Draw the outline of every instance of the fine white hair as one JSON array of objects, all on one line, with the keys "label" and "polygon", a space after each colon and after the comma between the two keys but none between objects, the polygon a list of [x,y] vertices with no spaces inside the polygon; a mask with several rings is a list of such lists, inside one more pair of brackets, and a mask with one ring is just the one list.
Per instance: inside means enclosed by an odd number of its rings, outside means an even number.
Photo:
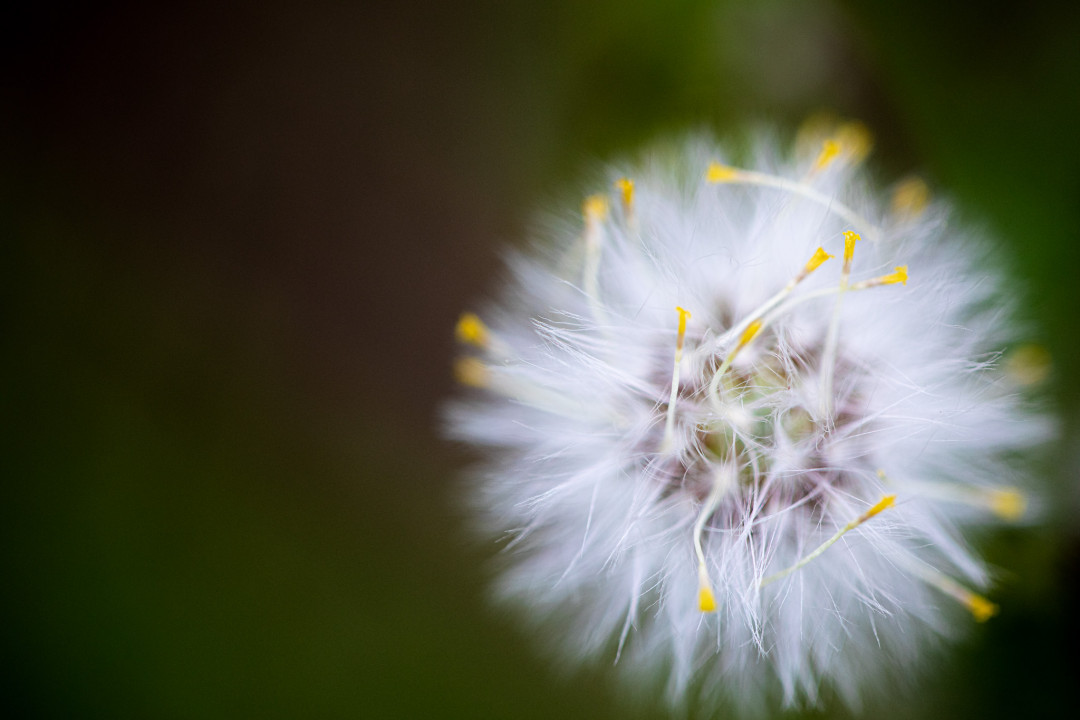
[{"label": "fine white hair", "polygon": [[1046,439],[1051,423],[1025,400],[1025,383],[1038,374],[1042,355],[1019,344],[1010,297],[982,239],[950,221],[951,209],[912,178],[883,193],[872,185],[861,163],[869,142],[861,125],[835,124],[802,134],[793,152],[782,152],[771,137],[759,137],[738,163],[726,148],[700,138],[686,139],[609,174],[600,193],[541,233],[533,251],[510,256],[511,277],[497,302],[462,317],[457,333],[466,350],[456,369],[467,390],[446,409],[448,435],[484,449],[467,498],[483,534],[506,539],[496,596],[516,607],[561,657],[576,663],[607,659],[637,688],[663,691],[673,707],[724,702],[748,713],[818,703],[825,689],[855,708],[868,690],[913,675],[938,640],[997,611],[980,592],[990,584],[988,569],[965,540],[965,530],[1025,517],[1024,477],[1007,457]]}]

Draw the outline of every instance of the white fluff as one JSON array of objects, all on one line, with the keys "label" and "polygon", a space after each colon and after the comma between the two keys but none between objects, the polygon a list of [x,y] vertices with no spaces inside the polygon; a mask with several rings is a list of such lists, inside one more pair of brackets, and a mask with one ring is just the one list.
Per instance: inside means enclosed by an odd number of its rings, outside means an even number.
[{"label": "white fluff", "polygon": [[[639,689],[663,689],[672,705],[727,702],[746,712],[817,703],[827,687],[854,708],[867,690],[910,677],[939,637],[965,627],[993,612],[993,604],[968,589],[988,586],[988,570],[964,540],[965,529],[1012,519],[1023,509],[1019,478],[1001,456],[1043,440],[1050,424],[1022,402],[1019,382],[1002,370],[1001,356],[1017,340],[1007,289],[986,263],[978,238],[946,222],[950,210],[939,201],[920,209],[917,199],[892,210],[859,168],[859,149],[840,131],[830,152],[804,151],[787,160],[770,140],[759,140],[743,170],[719,182],[709,182],[710,164],[731,162],[724,148],[696,139],[611,174],[605,199],[555,225],[534,254],[511,257],[513,276],[497,302],[459,333],[469,346],[459,373],[471,388],[447,410],[449,434],[486,450],[469,499],[484,532],[509,538],[497,595],[515,606],[572,663],[606,659]],[[679,324],[678,306],[689,311],[671,436],[665,434]],[[807,563],[779,577],[883,498],[896,499]],[[712,397],[708,385],[753,319],[772,320],[737,353]],[[819,246],[834,257],[815,269],[769,311],[765,303],[799,274]],[[695,537],[699,538],[717,611],[703,613]],[[847,293],[835,292],[841,281],[845,231],[858,232]],[[858,289],[858,283],[893,273],[906,265],[911,280]],[[624,176],[635,182],[629,205],[614,182]]]}]

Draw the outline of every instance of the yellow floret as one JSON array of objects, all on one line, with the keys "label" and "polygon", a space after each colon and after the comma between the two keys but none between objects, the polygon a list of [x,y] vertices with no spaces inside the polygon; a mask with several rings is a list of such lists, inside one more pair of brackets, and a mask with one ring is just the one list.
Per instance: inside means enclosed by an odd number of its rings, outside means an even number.
[{"label": "yellow floret", "polygon": [[823,248],[819,247],[815,252],[811,259],[806,263],[805,270],[806,274],[812,272],[818,268],[822,264],[835,256],[833,256],[825,252]]},{"label": "yellow floret", "polygon": [[999,609],[998,605],[990,601],[986,598],[980,595],[972,593],[967,599],[965,604],[971,612],[974,618],[978,622],[985,622],[998,613]]},{"label": "yellow floret", "polygon": [[827,167],[836,157],[840,153],[841,147],[840,143],[833,139],[826,139],[823,143],[821,150],[814,165],[814,171],[819,171]]},{"label": "yellow floret", "polygon": [[1026,509],[1027,503],[1026,497],[1017,489],[1012,488],[992,491],[991,500],[991,510],[1004,520],[1014,521],[1022,517]]},{"label": "yellow floret", "polygon": [[475,358],[469,357],[464,357],[457,360],[454,364],[454,375],[458,382],[471,387],[483,388],[488,385],[489,377],[489,369],[483,362]]},{"label": "yellow floret", "polygon": [[623,205],[626,210],[632,209],[634,192],[634,181],[624,177],[616,181],[615,186],[621,193]]},{"label": "yellow floret", "polygon": [[929,201],[929,189],[925,182],[916,177],[911,177],[898,184],[893,193],[891,206],[894,213],[910,218],[918,217],[922,213]]},{"label": "yellow floret", "polygon": [[710,613],[716,611],[716,601],[712,588],[706,585],[702,585],[699,589],[699,608],[702,613]]},{"label": "yellow floret", "polygon": [[738,175],[738,171],[734,168],[718,163],[711,163],[708,168],[706,176],[706,180],[711,183],[719,183],[733,181]]},{"label": "yellow floret", "polygon": [[585,218],[588,222],[601,222],[607,218],[609,207],[607,196],[599,194],[587,196],[583,204],[583,211]]},{"label": "yellow floret", "polygon": [[455,328],[455,335],[460,342],[482,348],[488,346],[489,334],[487,327],[478,316],[473,313],[463,313],[459,319]]}]

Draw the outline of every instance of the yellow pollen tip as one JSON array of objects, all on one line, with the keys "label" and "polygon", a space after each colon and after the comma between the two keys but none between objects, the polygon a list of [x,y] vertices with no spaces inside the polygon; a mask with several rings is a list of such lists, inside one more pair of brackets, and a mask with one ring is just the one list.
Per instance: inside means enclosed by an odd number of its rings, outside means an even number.
[{"label": "yellow pollen tip", "polygon": [[802,157],[808,157],[819,151],[822,139],[832,135],[837,125],[838,120],[834,113],[827,111],[818,111],[808,116],[800,123],[795,140],[795,150]]},{"label": "yellow pollen tip", "polygon": [[679,314],[679,320],[678,331],[679,335],[683,335],[685,332],[687,320],[692,316],[690,312],[678,305],[676,308]]},{"label": "yellow pollen tip", "polygon": [[812,272],[825,262],[835,256],[826,253],[820,246],[815,252],[811,259],[806,263],[805,270],[806,274]]},{"label": "yellow pollen tip", "polygon": [[895,272],[889,275],[884,276],[880,279],[882,284],[896,284],[898,283],[906,285],[908,279],[907,266],[898,266],[894,268]]},{"label": "yellow pollen tip", "polygon": [[759,319],[752,322],[743,333],[736,349],[737,350],[741,349],[751,342],[761,329],[763,322]]},{"label": "yellow pollen tip", "polygon": [[699,608],[701,612],[706,613],[715,612],[717,607],[715,597],[712,588],[706,584],[702,584],[699,588]]},{"label": "yellow pollen tip", "polygon": [[863,123],[856,121],[850,121],[843,124],[837,129],[835,137],[852,163],[859,163],[868,155],[873,145],[873,137],[871,132]]},{"label": "yellow pollen tip", "polygon": [[1036,344],[1026,344],[1017,348],[1007,356],[1004,366],[1006,374],[1014,381],[1024,386],[1033,386],[1045,381],[1050,375],[1052,368],[1052,359],[1048,350],[1043,346]]},{"label": "yellow pollen tip", "polygon": [[1008,489],[991,491],[991,508],[993,512],[1003,519],[1010,521],[1015,521],[1022,517],[1027,507],[1026,497],[1017,489],[1012,488]]},{"label": "yellow pollen tip", "polygon": [[691,313],[682,307],[677,306],[676,309],[679,314],[676,349],[677,350],[676,363],[681,359],[681,353],[685,336],[687,321],[691,316]]},{"label": "yellow pollen tip", "polygon": [[601,222],[607,218],[609,209],[608,201],[605,195],[596,194],[587,197],[583,204],[583,211],[586,221],[591,222]]},{"label": "yellow pollen tip", "polygon": [[621,193],[623,205],[625,209],[631,208],[633,203],[634,189],[634,184],[633,180],[624,177],[619,179],[615,182],[615,186]]},{"label": "yellow pollen tip", "polygon": [[845,264],[850,263],[854,252],[856,242],[861,240],[861,236],[853,231],[844,231],[843,233],[845,246],[844,249],[844,260]]},{"label": "yellow pollen tip", "polygon": [[896,495],[888,495],[884,496],[862,516],[863,521],[870,519],[895,504]]},{"label": "yellow pollen tip", "polygon": [[457,381],[464,385],[472,387],[481,388],[487,387],[489,378],[489,368],[481,361],[472,357],[464,357],[455,361],[454,366],[454,374]]},{"label": "yellow pollen tip", "polygon": [[826,139],[823,143],[821,150],[814,165],[814,171],[820,171],[829,165],[836,157],[840,153],[841,147],[840,143],[833,139]]},{"label": "yellow pollen tip", "polygon": [[489,333],[486,325],[482,322],[478,316],[473,313],[463,313],[459,319],[455,328],[455,336],[460,342],[482,348],[487,347],[489,339]]},{"label": "yellow pollen tip", "polygon": [[706,175],[706,180],[710,183],[718,183],[729,182],[733,180],[738,176],[738,172],[735,168],[714,162],[709,165]]},{"label": "yellow pollen tip", "polygon": [[894,213],[910,218],[918,217],[923,211],[929,202],[929,189],[925,182],[916,177],[911,177],[898,184],[893,193],[891,207]]},{"label": "yellow pollen tip", "polygon": [[976,622],[984,623],[999,612],[999,606],[980,595],[973,593],[966,599],[965,604],[972,614]]}]

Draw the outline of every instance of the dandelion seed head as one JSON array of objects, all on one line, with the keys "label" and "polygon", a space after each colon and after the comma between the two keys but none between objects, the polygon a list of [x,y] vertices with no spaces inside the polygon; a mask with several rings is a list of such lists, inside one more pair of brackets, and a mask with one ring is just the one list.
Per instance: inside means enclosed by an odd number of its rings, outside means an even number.
[{"label": "dandelion seed head", "polygon": [[820,125],[800,135],[792,156],[763,138],[742,164],[712,142],[688,139],[679,149],[614,171],[539,251],[510,256],[511,279],[495,304],[462,316],[455,331],[464,351],[455,372],[467,389],[447,409],[448,434],[485,450],[469,492],[481,531],[507,540],[496,594],[519,610],[572,664],[608,660],[637,687],[660,688],[673,706],[724,701],[747,712],[818,703],[825,688],[856,708],[867,692],[915,672],[939,639],[992,616],[998,607],[980,593],[989,585],[988,569],[963,538],[966,529],[1025,518],[1025,480],[1003,457],[1045,440],[1051,423],[1025,402],[1022,392],[1048,363],[1031,350],[1003,365],[1001,353],[1019,340],[1010,297],[999,275],[987,265],[979,238],[948,222],[951,211],[918,180],[904,180],[890,193],[874,189],[861,165],[871,143],[861,124]]}]

